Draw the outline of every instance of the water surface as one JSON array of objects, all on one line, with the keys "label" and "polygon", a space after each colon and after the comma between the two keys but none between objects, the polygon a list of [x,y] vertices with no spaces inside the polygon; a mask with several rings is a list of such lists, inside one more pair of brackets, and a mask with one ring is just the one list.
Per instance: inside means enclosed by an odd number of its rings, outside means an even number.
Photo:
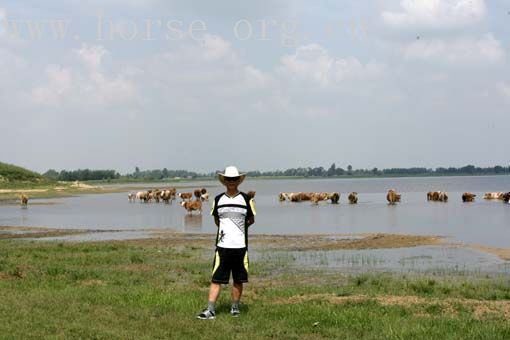
[{"label": "water surface", "polygon": [[[483,201],[483,193],[490,191],[510,191],[510,176],[483,176],[471,177],[386,178],[350,179],[246,180],[240,188],[245,191],[254,190],[258,193],[255,199],[257,212],[256,223],[251,229],[251,233],[282,234],[325,233],[357,233],[376,232],[447,236],[456,241],[499,247],[510,247],[510,205],[497,201]],[[58,228],[103,229],[169,229],[178,231],[215,233],[216,228],[209,214],[210,202],[205,202],[202,215],[189,216],[179,204],[129,203],[126,192],[30,201],[59,202],[52,205],[30,205],[25,209],[18,206],[0,206],[0,225],[13,226],[36,226]],[[294,203],[277,201],[278,192],[295,192],[299,191],[337,191],[341,193],[341,204],[335,205],[323,202],[315,207],[308,202]],[[426,201],[426,192],[434,190],[448,191],[450,199],[448,203]],[[402,195],[402,202],[394,206],[388,206],[385,197],[388,188],[396,188]],[[479,195],[474,203],[463,203],[460,198],[463,191],[470,191]],[[347,204],[347,193],[352,191],[359,192],[359,203],[354,205]],[[208,188],[212,198],[222,191],[222,186]],[[152,183],[139,186],[145,188],[158,188],[166,185]],[[211,186],[214,182],[190,183],[196,187]]]}]

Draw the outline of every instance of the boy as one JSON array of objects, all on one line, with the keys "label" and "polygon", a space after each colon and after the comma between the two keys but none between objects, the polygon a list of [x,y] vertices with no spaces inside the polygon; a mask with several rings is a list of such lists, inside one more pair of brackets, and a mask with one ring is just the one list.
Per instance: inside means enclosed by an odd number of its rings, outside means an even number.
[{"label": "boy", "polygon": [[248,227],[254,223],[256,214],[253,199],[243,192],[238,191],[238,187],[243,181],[246,175],[239,173],[237,168],[233,166],[228,166],[223,173],[218,174],[220,182],[226,187],[226,192],[216,196],[212,206],[211,213],[218,228],[216,239],[216,248],[207,308],[197,315],[197,319],[215,319],[215,305],[221,289],[221,284],[228,284],[231,271],[233,279],[231,315],[236,317],[240,314],[239,305],[244,283],[248,282],[248,255],[247,251],[248,241]]}]

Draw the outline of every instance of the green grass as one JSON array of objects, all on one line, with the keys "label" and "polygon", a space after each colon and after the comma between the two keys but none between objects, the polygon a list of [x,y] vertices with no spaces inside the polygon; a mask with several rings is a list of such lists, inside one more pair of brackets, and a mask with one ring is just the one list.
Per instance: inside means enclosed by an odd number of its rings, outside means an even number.
[{"label": "green grass", "polygon": [[0,185],[3,187],[7,187],[11,184],[32,186],[39,184],[44,184],[50,182],[49,180],[45,178],[41,175],[37,173],[21,167],[10,164],[0,162]]},{"label": "green grass", "polygon": [[[284,263],[255,262],[250,264],[251,281],[246,287],[239,319],[229,317],[229,292],[224,290],[217,305],[218,317],[215,321],[194,320],[195,315],[205,304],[208,290],[212,251],[198,244],[158,241],[131,241],[88,243],[37,242],[2,240],[0,246],[0,339],[165,339],[169,338],[246,339],[278,338],[285,339],[506,339],[510,338],[510,322],[499,314],[478,318],[471,307],[462,302],[467,298],[478,300],[482,303],[503,302],[510,300],[510,279],[504,276],[494,277],[415,277],[378,274],[345,275],[338,273],[303,269],[297,272],[286,268]],[[382,305],[376,298],[390,295],[419,297],[428,303],[396,305]],[[335,303],[321,296],[336,298],[366,296],[364,300]],[[449,309],[441,303],[447,299],[456,299]]]}]

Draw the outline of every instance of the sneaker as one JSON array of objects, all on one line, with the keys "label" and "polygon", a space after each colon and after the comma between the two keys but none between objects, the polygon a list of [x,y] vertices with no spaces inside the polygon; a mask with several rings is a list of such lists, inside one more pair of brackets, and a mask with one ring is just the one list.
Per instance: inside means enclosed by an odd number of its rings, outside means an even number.
[{"label": "sneaker", "polygon": [[233,317],[237,317],[241,314],[240,313],[239,307],[233,306],[230,311],[230,313]]},{"label": "sneaker", "polygon": [[207,320],[211,320],[215,319],[215,313],[211,311],[207,308],[205,308],[201,313],[197,315],[197,319]]}]

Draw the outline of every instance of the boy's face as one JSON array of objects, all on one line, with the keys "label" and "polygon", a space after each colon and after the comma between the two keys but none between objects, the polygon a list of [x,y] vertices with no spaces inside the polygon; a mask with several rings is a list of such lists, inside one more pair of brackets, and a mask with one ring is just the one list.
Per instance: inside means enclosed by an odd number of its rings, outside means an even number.
[{"label": "boy's face", "polygon": [[228,190],[232,190],[230,191],[236,190],[239,185],[240,177],[225,177],[224,183]]}]

